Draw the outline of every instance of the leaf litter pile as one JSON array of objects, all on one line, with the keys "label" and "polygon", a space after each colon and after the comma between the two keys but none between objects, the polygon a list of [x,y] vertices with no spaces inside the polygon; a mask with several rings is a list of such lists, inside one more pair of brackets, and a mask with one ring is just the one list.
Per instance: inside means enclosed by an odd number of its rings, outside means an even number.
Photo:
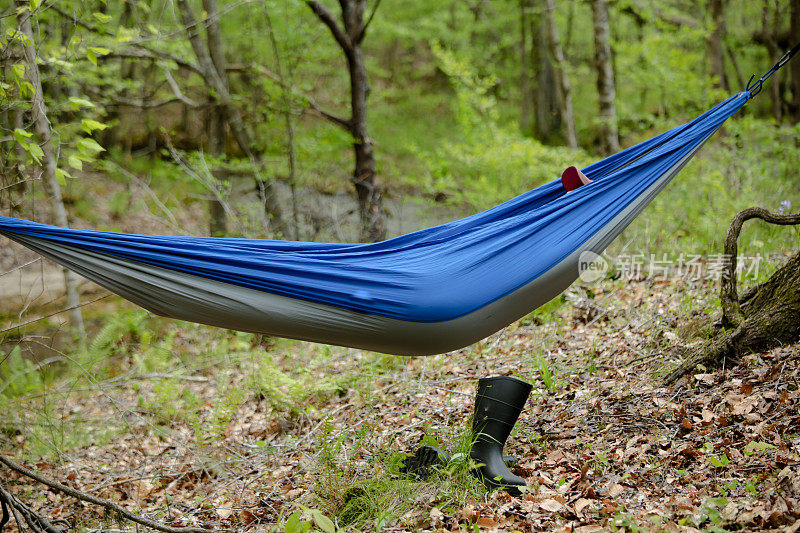
[{"label": "leaf litter pile", "polygon": [[[157,319],[116,302],[112,312],[129,317],[127,326],[92,343],[107,359],[81,363],[102,366],[101,377],[59,382],[3,402],[0,452],[74,489],[120,503],[126,508],[169,525],[240,531],[577,531],[698,531],[743,530],[800,531],[800,347],[788,346],[766,353],[755,353],[716,369],[701,369],[671,388],[659,381],[678,363],[675,347],[701,342],[717,312],[713,305],[715,286],[705,283],[616,280],[571,290],[565,297],[471,348],[441,356],[410,359],[306,343],[282,341]],[[511,374],[534,383],[534,390],[505,450],[520,459],[513,470],[526,479],[531,491],[518,499],[501,492],[488,493],[469,475],[467,430],[477,378]],[[99,510],[2,469],[5,487],[43,515],[68,521],[78,531],[136,530]],[[455,453],[452,464],[424,480],[399,473],[403,453],[433,442]]]}]

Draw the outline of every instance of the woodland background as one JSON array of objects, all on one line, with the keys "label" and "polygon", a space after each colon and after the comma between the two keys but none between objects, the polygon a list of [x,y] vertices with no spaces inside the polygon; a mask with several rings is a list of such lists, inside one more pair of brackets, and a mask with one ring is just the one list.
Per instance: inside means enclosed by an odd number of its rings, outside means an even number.
[{"label": "woodland background", "polygon": [[[721,309],[713,266],[732,215],[750,205],[790,213],[800,202],[800,58],[776,73],[612,247],[610,254],[702,263],[709,275],[694,278],[613,272],[596,284],[577,283],[567,294],[482,343],[449,355],[409,359],[220,330],[156,318],[3,239],[0,255],[0,452],[70,485],[166,523],[243,530],[489,530],[798,529],[800,489],[797,345],[749,355],[734,368],[701,369],[686,382],[667,388],[659,380],[681,361],[671,349],[701,341]],[[146,0],[121,1],[29,0],[0,6],[0,214],[75,227],[128,232],[338,241],[377,240],[471,214],[556,178],[569,165],[581,166],[693,118],[762,74],[800,39],[800,1],[722,0],[615,1],[495,0],[444,1]],[[492,373],[513,374],[536,383],[536,391],[512,440],[533,493],[520,500],[486,494],[459,463],[430,481],[408,479],[397,472],[401,454],[424,440],[463,450],[475,378]],[[76,531],[113,531],[130,525],[0,468],[0,484],[46,516],[65,519]],[[798,230],[754,223],[741,234],[739,254],[762,259],[761,268],[743,273],[743,283],[763,282],[798,244]]]}]

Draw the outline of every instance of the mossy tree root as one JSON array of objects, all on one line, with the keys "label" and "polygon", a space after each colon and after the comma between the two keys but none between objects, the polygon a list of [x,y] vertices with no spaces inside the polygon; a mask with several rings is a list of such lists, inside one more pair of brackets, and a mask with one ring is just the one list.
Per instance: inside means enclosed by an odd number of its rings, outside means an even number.
[{"label": "mossy tree root", "polygon": [[795,342],[800,338],[800,251],[796,252],[765,282],[747,291],[742,298],[738,298],[736,273],[738,248],[737,241],[744,222],[750,219],[757,218],[773,224],[786,225],[800,224],[800,214],[783,214],[756,207],[752,207],[739,212],[733,219],[728,230],[725,243],[725,267],[722,274],[720,298],[722,303],[722,327],[718,333],[702,345],[689,351],[682,364],[664,379],[665,384],[670,385],[699,366],[715,366],[726,360],[736,361],[744,354],[753,351],[767,350],[778,346]]}]

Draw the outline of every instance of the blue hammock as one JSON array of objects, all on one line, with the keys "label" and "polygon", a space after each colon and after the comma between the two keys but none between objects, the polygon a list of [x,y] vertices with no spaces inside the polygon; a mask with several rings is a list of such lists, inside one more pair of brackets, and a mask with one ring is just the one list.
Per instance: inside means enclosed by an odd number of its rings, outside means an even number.
[{"label": "blue hammock", "polygon": [[689,122],[581,169],[593,182],[567,194],[557,179],[489,210],[464,219],[376,243],[356,244],[142,235],[68,229],[0,216],[0,233],[158,314],[222,327],[407,355],[440,353],[466,346],[495,332],[561,293],[578,277],[578,261],[583,252],[599,253],[646,207],[726,119],[741,109],[754,92],[742,91]]}]

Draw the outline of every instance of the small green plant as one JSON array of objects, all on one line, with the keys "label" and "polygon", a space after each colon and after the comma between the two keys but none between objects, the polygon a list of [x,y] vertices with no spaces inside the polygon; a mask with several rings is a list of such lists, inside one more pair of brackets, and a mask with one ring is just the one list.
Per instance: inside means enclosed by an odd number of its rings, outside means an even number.
[{"label": "small green plant", "polygon": [[743,448],[743,453],[747,456],[751,456],[755,454],[777,449],[776,446],[766,442],[760,441],[751,441]]},{"label": "small green plant", "polygon": [[[469,470],[475,466],[469,457],[472,435],[467,428],[454,437],[455,443],[445,447],[452,452],[452,460],[444,467],[439,469],[428,479],[421,479],[401,472],[403,454],[376,449],[373,443],[374,428],[371,424],[365,431],[344,431],[327,422],[321,432],[317,457],[316,487],[317,507],[331,517],[336,517],[336,524],[349,531],[381,531],[402,520],[403,516],[417,508],[420,494],[435,500],[443,511],[462,508],[468,501],[476,499],[483,489]],[[442,445],[438,440],[430,437],[422,440],[423,445]]]},{"label": "small green plant", "polygon": [[593,341],[591,349],[588,354],[588,361],[586,369],[589,374],[595,374],[597,371],[597,342]]},{"label": "small green plant", "polygon": [[196,394],[177,379],[165,379],[154,383],[153,388],[153,398],[149,401],[144,394],[139,394],[139,405],[142,410],[155,417],[157,421],[163,424],[181,421],[192,423],[196,421],[200,404],[200,399]]},{"label": "small green plant", "polygon": [[620,513],[615,516],[614,520],[610,522],[611,527],[611,531],[617,532],[618,531],[622,531],[634,533],[645,533],[650,530],[643,528],[637,524],[634,517],[627,513]]},{"label": "small green plant", "polygon": [[311,377],[308,368],[295,369],[291,374],[280,369],[275,362],[271,354],[264,352],[259,352],[251,355],[258,358],[258,365],[250,374],[245,386],[254,393],[258,399],[264,400],[274,411],[287,413],[293,417],[301,415],[303,407],[307,408],[313,403],[309,400],[313,398],[322,400],[339,390],[339,386],[333,378],[315,379]]},{"label": "small green plant", "polygon": [[283,529],[284,533],[305,533],[315,527],[323,533],[335,533],[337,529],[333,521],[318,510],[310,508],[297,504],[302,509],[291,514],[283,524]]},{"label": "small green plant", "polygon": [[730,463],[730,460],[725,453],[718,455],[713,455],[714,447],[712,443],[708,442],[705,444],[706,454],[710,463],[716,468],[722,468],[726,466]]},{"label": "small green plant", "polygon": [[0,355],[0,397],[12,398],[42,390],[52,378],[54,372],[45,365],[38,364],[23,356],[20,346],[16,346],[6,355]]},{"label": "small green plant", "polygon": [[552,393],[556,391],[554,379],[554,374],[547,360],[542,356],[540,355],[536,358],[534,363],[539,373],[539,375],[546,389]]},{"label": "small green plant", "polygon": [[715,468],[721,468],[731,463],[726,454],[721,454],[723,455],[717,456],[709,455],[709,460]]},{"label": "small green plant", "polygon": [[223,382],[219,385],[218,394],[212,405],[210,414],[204,420],[196,419],[194,426],[195,438],[199,446],[204,447],[223,441],[226,436],[227,429],[239,408],[246,401],[246,394],[244,389],[225,382],[223,377]]},{"label": "small green plant", "polygon": [[727,498],[723,496],[707,500],[700,509],[699,513],[690,517],[686,517],[678,521],[678,525],[687,525],[697,527],[702,527],[704,531],[715,533],[722,533],[726,531],[725,525],[726,521],[720,510],[724,508],[729,502]]},{"label": "small green plant", "polygon": [[142,310],[128,310],[113,314],[107,320],[106,324],[99,330],[88,344],[85,350],[80,356],[80,363],[86,367],[95,370],[97,365],[106,361],[113,356],[133,354],[142,363],[141,356],[137,356],[138,351],[130,349],[132,345],[138,345],[141,341],[149,342],[151,337],[147,324],[149,313]]}]

